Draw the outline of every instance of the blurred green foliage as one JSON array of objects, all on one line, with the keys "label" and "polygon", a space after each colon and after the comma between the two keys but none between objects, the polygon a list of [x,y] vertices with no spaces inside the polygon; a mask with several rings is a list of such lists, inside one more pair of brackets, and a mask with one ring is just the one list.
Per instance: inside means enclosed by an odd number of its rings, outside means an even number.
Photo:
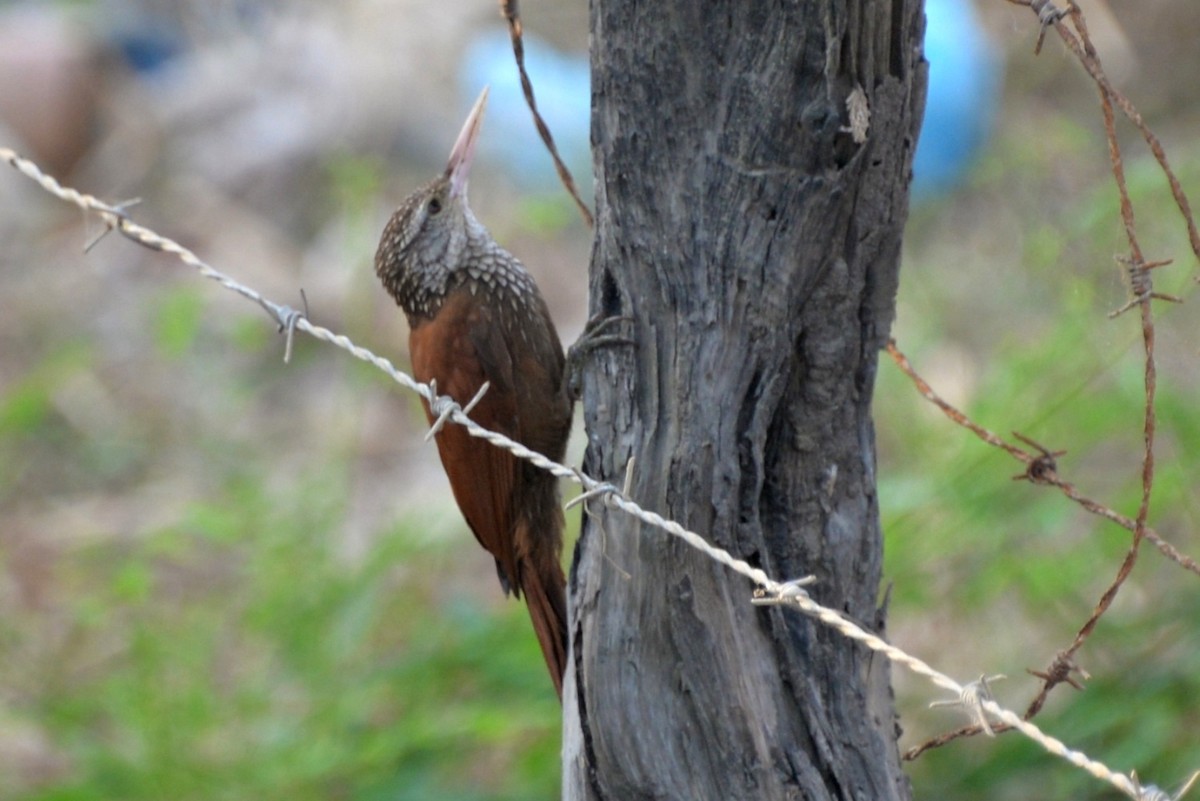
[{"label": "blurred green foliage", "polygon": [[[382,536],[357,565],[335,555],[327,534],[341,516],[345,490],[323,468],[280,497],[267,494],[259,477],[249,473],[228,475],[209,499],[195,503],[176,524],[127,541],[80,548],[59,566],[60,578],[75,588],[54,648],[5,684],[25,690],[15,709],[40,721],[69,754],[73,766],[65,780],[18,796],[29,799],[232,799],[274,797],[301,799],[551,798],[557,786],[557,705],[521,607],[512,602],[482,614],[478,603],[442,592],[433,576],[454,571],[452,550],[398,527]],[[25,621],[24,631],[6,633],[19,639],[38,636],[36,621]]]},{"label": "blurred green foliage", "polygon": [[[1069,150],[1026,151],[1020,130],[1008,130],[978,172],[967,211],[944,205],[915,212],[906,248],[897,339],[918,370],[976,422],[1007,439],[1016,429],[1053,450],[1068,449],[1058,460],[1060,473],[1086,494],[1133,518],[1140,500],[1144,385],[1141,325],[1136,309],[1114,320],[1106,315],[1126,301],[1128,287],[1113,253],[1126,252],[1101,131],[1088,128],[1063,139]],[[1043,670],[1073,638],[1116,573],[1132,538],[1127,531],[1085,512],[1056,491],[1011,479],[1023,466],[955,425],[919,396],[885,356],[875,398],[881,453],[879,484],[894,639],[966,681],[984,672],[1010,676],[992,687],[1002,704],[1023,711],[1039,684],[1025,669]],[[1092,676],[1083,693],[1061,685],[1037,720],[1046,731],[1118,770],[1132,770],[1167,789],[1180,786],[1200,764],[1200,594],[1196,579],[1144,543],[1136,569],[1078,658]],[[1175,256],[1178,265],[1155,272],[1156,289],[1191,299],[1185,306],[1157,304],[1157,463],[1150,524],[1189,555],[1197,553],[1197,480],[1200,470],[1193,274],[1195,270],[1181,217],[1152,158],[1132,144],[1125,161],[1147,258]],[[958,742],[927,752],[908,767],[918,799],[1119,798],[1119,794],[1014,735]],[[961,713],[930,712],[928,687],[898,675],[905,749],[966,722]],[[1029,202],[1022,227],[999,234],[977,223],[948,245],[945,228],[988,208],[1007,209],[1014,200]],[[1193,143],[1170,152],[1184,187],[1200,187],[1200,149]],[[1056,169],[1081,185],[1055,204],[1032,199],[1055,180]],[[1050,114],[1039,119],[1039,132],[1074,127]],[[1008,246],[990,252],[1001,235]]]},{"label": "blurred green foliage", "polygon": [[168,291],[157,305],[154,335],[156,344],[163,355],[175,359],[181,358],[193,344],[200,329],[204,310],[205,296],[196,284],[187,284]]}]

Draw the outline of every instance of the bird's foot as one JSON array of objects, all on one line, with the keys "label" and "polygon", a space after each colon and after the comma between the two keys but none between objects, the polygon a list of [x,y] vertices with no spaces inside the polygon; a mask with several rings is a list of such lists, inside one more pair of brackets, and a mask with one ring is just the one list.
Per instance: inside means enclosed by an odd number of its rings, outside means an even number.
[{"label": "bird's foot", "polygon": [[632,317],[612,316],[605,317],[595,316],[588,320],[580,337],[567,350],[564,377],[566,392],[572,403],[580,399],[582,392],[582,369],[587,358],[598,348],[616,346],[634,346],[636,343],[631,334]]}]

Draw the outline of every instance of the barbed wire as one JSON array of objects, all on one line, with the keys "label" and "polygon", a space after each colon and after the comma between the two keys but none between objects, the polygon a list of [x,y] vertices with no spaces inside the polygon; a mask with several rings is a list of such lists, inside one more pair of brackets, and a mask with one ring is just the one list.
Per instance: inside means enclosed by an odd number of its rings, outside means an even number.
[{"label": "barbed wire", "polygon": [[952,694],[977,721],[986,714],[1003,726],[1017,730],[1049,752],[1080,768],[1137,801],[1162,798],[1162,792],[1152,785],[1141,786],[1134,774],[1119,773],[1049,735],[1014,712],[997,704],[976,681],[963,685],[922,660],[889,643],[836,611],[816,603],[804,588],[817,580],[812,576],[786,581],[775,580],[762,570],[707,542],[702,536],[635,503],[622,489],[552,460],[503,435],[478,425],[454,399],[436,394],[436,387],[418,382],[388,361],[344,336],[310,322],[304,313],[270,300],[257,291],[209,265],[188,248],[131,220],[126,205],[108,203],[62,184],[10,148],[0,146],[0,158],[55,197],[99,215],[107,228],[142,246],[172,255],[210,280],[264,308],[287,337],[286,353],[290,353],[293,334],[299,330],[341,349],[374,366],[428,402],[437,426],[449,421],[464,427],[470,435],[487,441],[555,475],[583,486],[587,500],[595,498],[671,535],[758,585],[750,601],[757,605],[777,605],[791,607],[889,659]]},{"label": "barbed wire", "polygon": [[[941,397],[918,372],[909,359],[899,348],[894,340],[889,340],[886,351],[896,365],[913,383],[919,393],[936,406],[952,421],[969,430],[984,442],[1004,451],[1025,465],[1025,470],[1012,478],[1027,481],[1033,485],[1055,487],[1086,510],[1132,532],[1137,530],[1137,521],[1081,493],[1074,484],[1061,477],[1057,459],[1065,454],[1066,450],[1052,451],[1015,430],[1012,435],[1033,449],[1035,453],[1013,444],[973,420],[965,413]],[[1143,536],[1166,557],[1184,569],[1200,576],[1200,563],[1180,551],[1151,527],[1143,526]]]},{"label": "barbed wire", "polygon": [[592,212],[580,196],[571,172],[561,158],[550,130],[539,111],[535,97],[533,86],[528,74],[525,63],[523,28],[518,7],[518,0],[500,0],[500,9],[508,27],[514,56],[524,97],[529,108],[537,131],[552,159],[559,179],[578,209],[584,222],[589,229],[594,228],[594,217]]},{"label": "barbed wire", "polygon": [[[1006,0],[1012,4],[1028,7],[1037,17],[1039,28],[1034,54],[1040,54],[1047,30],[1054,30],[1097,86],[1113,181],[1118,191],[1120,215],[1129,249],[1128,254],[1116,257],[1129,274],[1131,299],[1108,315],[1111,320],[1136,307],[1139,311],[1144,352],[1141,493],[1136,517],[1130,518],[1080,493],[1074,485],[1059,476],[1057,460],[1066,450],[1053,451],[1014,430],[1013,436],[1033,450],[1027,450],[1002,439],[941,398],[918,373],[892,340],[886,350],[923,396],[941,409],[946,416],[987,443],[1001,449],[1025,464],[1025,472],[1013,477],[1038,485],[1056,487],[1080,506],[1129,530],[1134,535],[1114,576],[1068,647],[1057,652],[1045,670],[1027,672],[1043,680],[1041,687],[1026,709],[1025,721],[1039,714],[1052,690],[1064,683],[1079,687],[1073,674],[1087,675],[1075,662],[1075,657],[1109,609],[1136,564],[1142,539],[1150,540],[1160,552],[1185,569],[1200,575],[1200,567],[1195,560],[1181,553],[1148,525],[1155,470],[1157,370],[1155,352],[1156,335],[1152,301],[1182,302],[1181,298],[1154,290],[1151,271],[1172,264],[1172,259],[1146,260],[1138,236],[1133,203],[1128,190],[1121,147],[1116,133],[1115,106],[1137,128],[1166,178],[1174,201],[1184,220],[1191,249],[1200,260],[1200,238],[1189,200],[1159,141],[1130,100],[1110,83],[1091,38],[1082,9],[1072,0],[1060,8],[1050,0]],[[904,759],[914,759],[927,749],[940,746],[962,737],[991,732],[977,724],[939,735],[907,751]]]},{"label": "barbed wire", "polygon": [[[1181,184],[1171,168],[1164,149],[1132,103],[1107,79],[1089,35],[1082,10],[1071,0],[1062,9],[1049,0],[1007,0],[1012,4],[1028,6],[1037,16],[1040,27],[1034,53],[1040,54],[1047,30],[1055,29],[1095,82],[1099,91],[1112,170],[1119,194],[1121,215],[1131,254],[1117,257],[1129,274],[1132,298],[1108,316],[1112,319],[1137,306],[1140,311],[1145,356],[1144,369],[1145,402],[1143,420],[1142,496],[1135,520],[1078,493],[1074,486],[1058,477],[1056,459],[1067,451],[1051,451],[1014,430],[1013,436],[1039,452],[1036,456],[997,437],[939,398],[891,342],[888,351],[928,399],[938,404],[949,417],[1026,464],[1025,472],[1012,478],[1059,487],[1065,495],[1093,513],[1108,518],[1133,532],[1133,539],[1117,572],[1068,648],[1058,652],[1047,669],[1026,671],[1044,681],[1038,693],[1027,708],[1023,719],[1029,720],[1041,710],[1051,691],[1063,682],[1082,689],[1072,674],[1087,675],[1073,660],[1116,597],[1136,564],[1142,539],[1150,539],[1163,554],[1190,571],[1200,574],[1200,565],[1174,548],[1147,525],[1154,482],[1157,374],[1155,358],[1155,332],[1151,301],[1183,302],[1179,297],[1154,290],[1150,271],[1171,264],[1172,260],[1145,261],[1138,241],[1132,203],[1126,184],[1121,151],[1115,129],[1114,103],[1139,130],[1166,177],[1174,199],[1186,223],[1191,249],[1200,259],[1200,234]],[[579,196],[569,171],[560,159],[549,130],[538,111],[531,82],[524,66],[522,28],[516,0],[500,0],[501,11],[508,24],[516,63],[526,100],[538,131],[557,168],[563,186],[579,208],[589,228],[593,223],[591,214]],[[979,713],[980,723],[938,736],[906,752],[905,759],[913,759],[926,749],[982,732],[992,736],[993,730]],[[1062,21],[1068,17],[1076,30],[1073,34]],[[1197,778],[1199,771],[1178,795],[1182,796]],[[1013,728],[1003,724],[994,730],[1004,732]],[[594,493],[585,492],[581,500]]]},{"label": "barbed wire", "polygon": [[[1045,33],[1051,26],[1095,82],[1111,113],[1113,103],[1138,130],[1165,175],[1173,198],[1184,220],[1187,229],[1189,244],[1196,257],[1200,260],[1200,233],[1188,199],[1177,176],[1171,167],[1161,143],[1145,122],[1131,101],[1111,83],[1103,69],[1096,49],[1090,39],[1082,9],[1072,0],[1068,0],[1064,8],[1059,8],[1050,0],[1005,0],[1011,4],[1029,7],[1038,18],[1041,28],[1034,55],[1040,52]],[[1068,18],[1072,20],[1074,31],[1063,21]]]}]

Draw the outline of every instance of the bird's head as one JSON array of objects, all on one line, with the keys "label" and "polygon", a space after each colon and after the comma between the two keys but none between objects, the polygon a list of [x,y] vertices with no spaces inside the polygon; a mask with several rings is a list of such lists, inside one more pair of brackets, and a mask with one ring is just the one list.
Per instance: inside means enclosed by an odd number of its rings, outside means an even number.
[{"label": "bird's head", "polygon": [[471,238],[484,231],[471,212],[467,200],[468,179],[488,94],[486,87],[472,108],[451,151],[445,172],[407,197],[391,217],[380,240],[375,259],[376,272],[386,288],[408,314],[422,313],[420,294],[444,290],[450,277],[461,264]]}]

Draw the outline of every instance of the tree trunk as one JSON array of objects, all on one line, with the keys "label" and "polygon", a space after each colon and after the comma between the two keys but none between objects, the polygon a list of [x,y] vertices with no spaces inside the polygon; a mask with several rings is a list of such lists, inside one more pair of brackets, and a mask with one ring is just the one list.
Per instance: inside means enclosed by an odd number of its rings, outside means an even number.
[{"label": "tree trunk", "polygon": [[[910,168],[924,97],[921,0],[807,0],[769,4],[760,0],[591,0],[592,84],[597,226],[590,276],[593,314],[629,316],[637,345],[598,350],[584,375],[588,473],[622,484],[628,459],[635,457],[630,496],[782,580],[815,573],[814,598],[882,632],[885,610],[876,607],[882,560],[870,403],[877,361],[892,320]],[[564,797],[568,799],[889,799],[909,796],[899,764],[888,665],[879,657],[791,609],[751,606],[751,584],[666,534],[593,501],[576,553],[570,582],[572,657],[565,694]],[[849,110],[866,106],[870,123]]]}]

